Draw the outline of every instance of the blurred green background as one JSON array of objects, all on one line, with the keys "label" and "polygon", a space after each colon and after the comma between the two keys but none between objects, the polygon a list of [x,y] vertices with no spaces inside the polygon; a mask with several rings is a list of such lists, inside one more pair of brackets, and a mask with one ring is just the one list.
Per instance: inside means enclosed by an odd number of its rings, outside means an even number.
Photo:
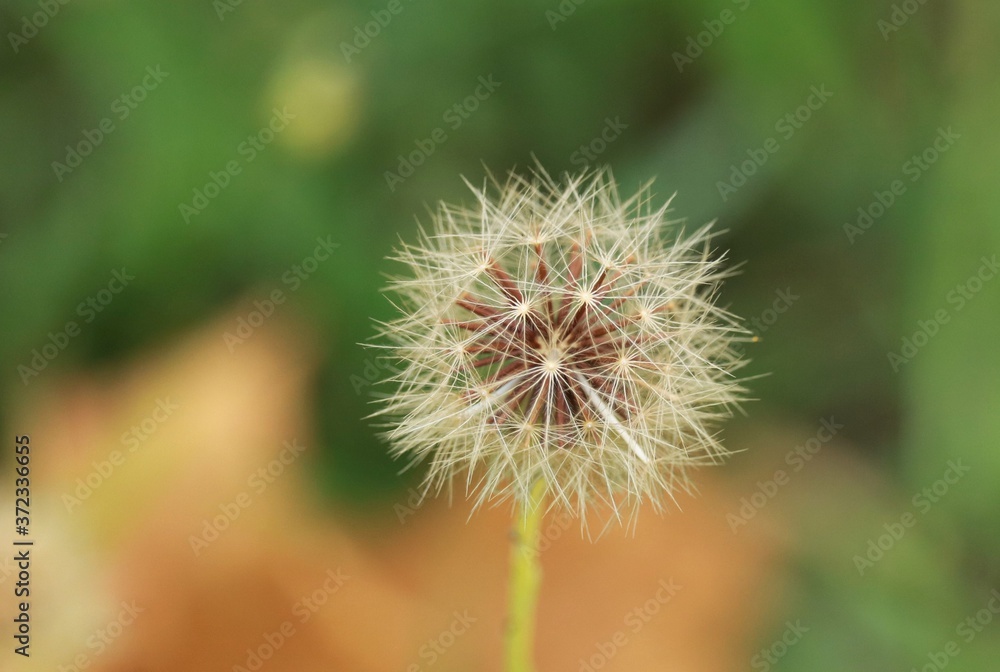
[{"label": "blurred green background", "polygon": [[[289,294],[288,308],[315,329],[322,349],[311,397],[322,453],[314,478],[333,506],[361,508],[400,497],[420,474],[402,477],[364,419],[380,373],[362,343],[392,310],[379,291],[391,266],[384,258],[437,200],[470,201],[462,181],[529,167],[535,156],[552,174],[609,164],[625,192],[654,176],[658,200],[677,192],[673,214],[694,223],[717,219],[731,258],[746,263],[723,297],[737,314],[756,319],[760,342],[748,348],[755,399],[729,431],[731,443],[754,417],[792,418],[818,428],[820,418],[835,416],[857,457],[892,484],[881,499],[855,493],[850,480],[805,499],[793,518],[797,536],[788,571],[788,611],[815,627],[773,667],[781,670],[906,669],[926,663],[1000,585],[1000,300],[988,263],[1000,248],[1000,40],[1000,6],[979,0],[779,3],[760,0],[464,3],[379,3],[315,1],[126,3],[73,1],[58,7],[30,39],[37,2],[9,1],[0,10],[6,45],[0,51],[0,292],[2,393],[7,403],[24,393],[20,367],[122,266],[136,277],[39,376],[112,365],[235,306],[244,314],[306,256],[327,236],[339,247]],[[972,469],[876,567],[861,576],[849,560],[909,509],[913,495],[943,476],[951,459]],[[950,660],[949,669],[993,670],[1000,655],[1000,625],[992,624]],[[239,168],[196,214],[184,210],[232,160]],[[295,117],[266,144],[273,110],[286,109]],[[75,168],[68,149],[86,141],[101,138]],[[784,292],[796,297],[775,320],[767,312]],[[786,627],[779,614],[766,645]],[[927,327],[943,309],[949,321]],[[114,127],[95,136],[104,118]]]}]

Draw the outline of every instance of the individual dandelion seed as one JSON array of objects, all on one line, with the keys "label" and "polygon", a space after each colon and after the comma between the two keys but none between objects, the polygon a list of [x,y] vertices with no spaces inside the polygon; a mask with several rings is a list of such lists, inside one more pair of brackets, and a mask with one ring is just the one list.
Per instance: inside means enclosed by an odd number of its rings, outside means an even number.
[{"label": "individual dandelion seed", "polygon": [[579,514],[583,520],[591,505],[605,505],[617,516],[649,499],[657,508],[679,488],[689,489],[688,467],[716,461],[725,453],[715,429],[744,392],[734,373],[743,363],[734,345],[747,338],[736,317],[715,304],[720,283],[730,273],[712,253],[710,224],[689,233],[666,219],[668,204],[653,210],[648,185],[624,202],[608,170],[568,178],[562,186],[539,167],[528,179],[512,175],[505,184],[493,183],[495,194],[472,187],[479,204],[471,209],[442,204],[416,244],[402,244],[395,256],[409,271],[389,285],[398,297],[399,318],[382,325],[383,346],[402,364],[378,414],[387,417],[394,454],[429,463],[426,486],[433,492],[461,481],[477,505],[511,496],[523,504],[536,497]]}]

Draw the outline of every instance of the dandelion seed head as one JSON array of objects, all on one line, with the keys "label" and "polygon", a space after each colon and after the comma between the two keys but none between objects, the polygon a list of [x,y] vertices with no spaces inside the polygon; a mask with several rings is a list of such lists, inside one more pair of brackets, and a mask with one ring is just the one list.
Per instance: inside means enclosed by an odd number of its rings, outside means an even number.
[{"label": "dandelion seed head", "polygon": [[394,454],[428,464],[427,487],[431,492],[460,485],[477,505],[513,497],[526,502],[535,482],[544,481],[552,504],[584,516],[592,506],[605,506],[617,519],[647,499],[658,507],[678,490],[690,490],[689,470],[725,456],[716,428],[743,396],[743,388],[735,373],[743,363],[734,345],[749,339],[737,318],[716,304],[720,284],[730,273],[713,251],[710,225],[688,232],[666,218],[667,205],[653,210],[648,186],[624,202],[607,170],[569,178],[561,185],[539,168],[528,178],[516,176],[474,191],[478,204],[470,209],[442,204],[417,242],[400,247],[395,257],[408,271],[391,283],[401,315],[382,326],[382,346],[401,364],[380,410]]}]

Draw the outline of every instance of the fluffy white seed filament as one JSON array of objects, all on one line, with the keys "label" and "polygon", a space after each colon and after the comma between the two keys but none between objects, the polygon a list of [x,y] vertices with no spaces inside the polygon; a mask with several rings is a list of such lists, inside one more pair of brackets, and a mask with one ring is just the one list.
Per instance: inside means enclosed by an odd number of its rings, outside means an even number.
[{"label": "fluffy white seed filament", "polygon": [[475,415],[481,411],[485,406],[500,398],[504,397],[515,385],[518,381],[518,377],[514,377],[501,385],[494,390],[483,395],[482,399],[468,407],[463,412],[463,417],[470,417]]},{"label": "fluffy white seed filament", "polygon": [[642,448],[632,437],[625,427],[617,417],[615,413],[601,398],[597,392],[587,381],[583,375],[576,373],[575,378],[587,394],[588,399],[601,415],[604,421],[608,423],[622,438],[630,448],[642,462],[649,464],[650,460]]}]

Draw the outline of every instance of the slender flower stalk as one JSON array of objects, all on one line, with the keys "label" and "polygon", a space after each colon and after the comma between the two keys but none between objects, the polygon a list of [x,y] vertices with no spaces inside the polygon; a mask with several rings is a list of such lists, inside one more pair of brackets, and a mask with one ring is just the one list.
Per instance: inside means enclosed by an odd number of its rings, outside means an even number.
[{"label": "slender flower stalk", "polygon": [[515,513],[515,527],[512,541],[508,615],[505,648],[506,672],[532,672],[536,606],[542,575],[541,566],[538,557],[538,546],[545,507],[544,497],[545,483],[539,480],[532,490],[532,498]]},{"label": "slender flower stalk", "polygon": [[720,284],[731,273],[712,250],[710,224],[689,231],[666,219],[668,204],[653,210],[648,186],[623,202],[608,171],[570,177],[561,185],[538,167],[529,179],[512,175],[505,184],[493,183],[495,194],[471,187],[479,203],[469,209],[442,204],[415,244],[402,244],[395,257],[408,271],[392,281],[400,317],[382,325],[383,348],[402,363],[380,410],[394,454],[428,464],[425,493],[460,485],[478,506],[512,497],[520,508],[514,549],[507,650],[509,670],[528,670],[539,570],[532,552],[543,509],[562,508],[578,515],[585,527],[588,510],[610,510],[611,520],[631,521],[643,500],[658,509],[679,490],[690,490],[689,468],[718,461],[725,454],[715,427],[739,401],[744,391],[734,373],[743,365],[736,344],[749,338],[737,318],[715,303]]}]

